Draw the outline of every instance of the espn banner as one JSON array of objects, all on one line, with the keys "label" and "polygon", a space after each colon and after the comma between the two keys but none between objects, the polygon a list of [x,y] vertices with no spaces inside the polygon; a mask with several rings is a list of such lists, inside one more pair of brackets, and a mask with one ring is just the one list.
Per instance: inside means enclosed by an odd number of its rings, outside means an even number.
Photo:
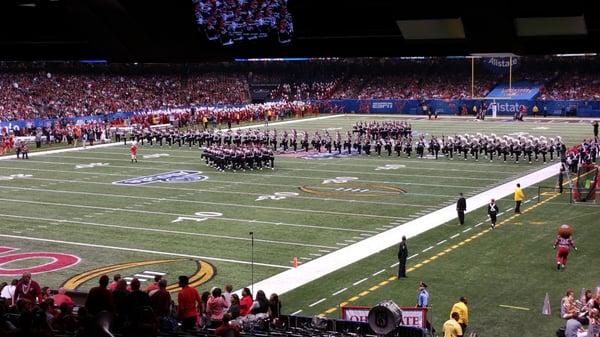
[{"label": "espn banner", "polygon": [[[402,313],[402,321],[401,325],[404,326],[415,327],[425,329],[427,320],[427,308],[407,307],[401,307]],[[368,314],[371,308],[364,306],[343,306],[341,309],[341,320],[364,322],[368,323]]]}]

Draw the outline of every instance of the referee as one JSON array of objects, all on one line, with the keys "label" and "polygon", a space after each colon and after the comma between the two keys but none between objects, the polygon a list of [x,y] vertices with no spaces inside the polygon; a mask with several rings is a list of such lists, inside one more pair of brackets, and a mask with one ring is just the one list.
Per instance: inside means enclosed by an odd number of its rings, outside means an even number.
[{"label": "referee", "polygon": [[463,193],[459,193],[459,198],[457,202],[457,206],[456,207],[458,215],[460,225],[464,225],[464,217],[466,209],[466,199],[463,197]]}]

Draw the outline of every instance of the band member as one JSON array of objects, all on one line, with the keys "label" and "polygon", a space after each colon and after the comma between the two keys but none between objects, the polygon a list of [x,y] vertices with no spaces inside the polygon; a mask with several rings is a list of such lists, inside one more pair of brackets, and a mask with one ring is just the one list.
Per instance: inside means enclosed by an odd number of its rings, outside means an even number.
[{"label": "band member", "polygon": [[336,135],[333,145],[334,145],[334,150],[338,152],[338,154],[340,154],[342,153],[342,149],[341,136],[339,132],[337,132]]},{"label": "band member", "polygon": [[392,140],[391,140],[388,138],[386,138],[385,142],[384,147],[388,154],[388,156],[391,156],[392,150]]},{"label": "band member", "polygon": [[133,141],[131,147],[130,146],[131,161],[133,164],[134,160],[137,164],[137,150],[138,150],[137,146],[137,142]]},{"label": "band member", "polygon": [[344,142],[344,147],[347,151],[348,154],[351,154],[352,144],[352,137],[349,132],[348,136]]},{"label": "band member", "polygon": [[566,265],[568,256],[572,247],[577,252],[572,234],[572,228],[568,225],[564,224],[559,227],[559,231],[553,246],[554,250],[558,248],[556,256],[557,270],[564,269]]},{"label": "band member", "polygon": [[499,209],[495,201],[495,199],[491,199],[490,205],[489,203],[488,206],[488,214],[490,218],[491,225],[491,229],[495,229],[496,225],[497,216]]}]

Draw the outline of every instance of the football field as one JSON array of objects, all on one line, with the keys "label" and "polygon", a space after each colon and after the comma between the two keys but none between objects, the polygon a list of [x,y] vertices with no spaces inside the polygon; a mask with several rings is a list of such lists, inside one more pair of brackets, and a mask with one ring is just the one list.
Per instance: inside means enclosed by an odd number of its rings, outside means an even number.
[{"label": "football field", "polygon": [[[96,285],[99,274],[118,274],[150,281],[152,275],[164,274],[174,290],[178,274],[190,275],[201,291],[231,283],[235,290],[291,269],[295,257],[301,265],[455,203],[459,192],[463,192],[467,198],[550,165],[534,162],[454,160],[376,155],[357,155],[329,158],[325,155],[286,154],[275,158],[275,169],[222,173],[203,164],[198,147],[139,146],[138,164],[129,160],[129,146],[117,145],[34,157],[28,160],[0,160],[0,196],[1,280],[9,280],[28,267],[39,273],[33,277],[44,285],[84,290]],[[463,228],[454,220],[409,240],[409,279],[395,282],[395,248],[388,249],[283,295],[284,313],[339,315],[339,305],[372,305],[388,297],[403,305],[414,305],[418,280],[423,279],[429,284],[434,305],[432,314],[439,327],[454,300],[467,293],[473,304],[473,327],[479,331],[497,332],[491,325],[539,319],[544,293],[551,292],[555,303],[562,288],[593,286],[600,282],[600,274],[585,267],[600,258],[592,237],[580,238],[583,251],[574,257],[567,270],[558,274],[553,270],[551,245],[557,223],[574,221],[576,239],[582,231],[598,234],[597,226],[590,225],[598,214],[596,206],[572,206],[550,193],[537,204],[537,188],[526,189],[525,213],[508,220],[509,210],[498,222],[506,221],[495,231],[488,230],[484,209],[469,213]],[[413,133],[439,136],[472,133],[507,135],[528,134],[551,137],[560,135],[569,148],[592,134],[588,122],[536,121],[517,123],[508,120],[478,122],[451,118],[433,121],[395,116],[341,116],[327,119],[309,119],[270,127],[282,132],[291,129],[345,134],[358,121],[402,119],[412,123]],[[514,206],[510,196],[499,201],[501,212]],[[499,304],[527,307],[530,311],[499,309]],[[555,186],[556,178],[551,178],[540,185]],[[567,276],[578,269],[580,278]]]}]

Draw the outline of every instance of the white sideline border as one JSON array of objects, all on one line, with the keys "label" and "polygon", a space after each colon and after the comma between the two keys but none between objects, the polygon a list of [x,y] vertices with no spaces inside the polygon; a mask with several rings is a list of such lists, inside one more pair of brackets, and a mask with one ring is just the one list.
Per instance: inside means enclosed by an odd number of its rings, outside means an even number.
[{"label": "white sideline border", "polygon": [[[29,153],[28,156],[32,157],[50,155],[54,154],[70,152],[82,151],[90,149],[94,149],[110,147],[121,145],[121,142],[110,142],[112,143],[100,144],[91,146],[81,147],[66,148],[53,150],[42,151]],[[338,117],[345,116],[344,114],[331,114],[333,115],[322,116],[302,119],[296,120],[292,119],[287,121],[275,122],[269,123],[268,127],[288,124],[308,122],[318,120],[329,119]],[[240,130],[258,128],[265,128],[264,124],[257,124],[253,125],[245,126],[233,128],[230,130]],[[17,159],[16,154],[14,155],[0,156],[0,161],[3,160]]]},{"label": "white sideline border", "polygon": [[[398,244],[403,236],[411,238],[457,218],[456,211],[456,206],[453,204],[410,221],[404,224],[345,247],[326,255],[305,263],[296,268],[290,269],[254,284],[254,288],[263,290],[269,293],[283,294],[320,278],[324,276]],[[467,199],[469,207],[468,213],[486,205],[491,198],[500,199],[513,194],[517,183],[520,183],[522,188],[526,188],[558,174],[561,163],[556,163],[471,197]],[[236,293],[242,293],[240,288]]]}]

